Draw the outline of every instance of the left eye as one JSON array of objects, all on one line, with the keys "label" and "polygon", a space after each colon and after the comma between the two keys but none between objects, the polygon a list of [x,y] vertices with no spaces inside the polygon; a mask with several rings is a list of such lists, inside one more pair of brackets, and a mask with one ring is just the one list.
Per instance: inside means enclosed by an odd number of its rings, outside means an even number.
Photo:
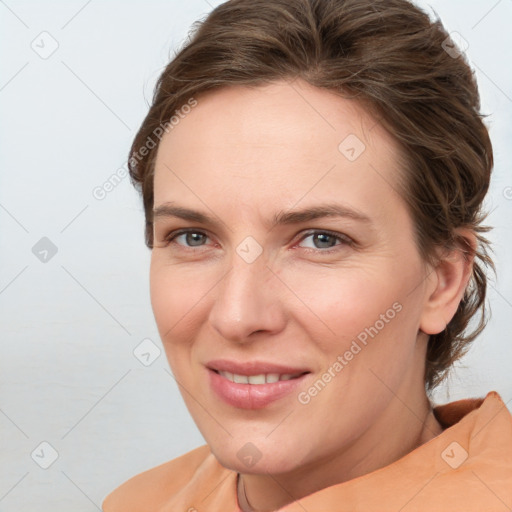
[{"label": "left eye", "polygon": [[[314,249],[330,249],[338,245],[348,244],[350,242],[348,238],[342,235],[329,232],[321,231],[315,231],[307,234],[301,239],[301,243],[302,242],[310,237],[313,243],[313,247],[308,247]],[[328,251],[320,251],[323,252],[330,252]]]}]

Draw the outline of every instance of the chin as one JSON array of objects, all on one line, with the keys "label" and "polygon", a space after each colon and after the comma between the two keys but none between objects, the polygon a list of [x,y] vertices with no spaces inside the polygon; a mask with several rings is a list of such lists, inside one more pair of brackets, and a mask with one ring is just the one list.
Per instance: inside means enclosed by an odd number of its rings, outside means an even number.
[{"label": "chin", "polygon": [[246,441],[242,442],[238,441],[232,443],[232,445],[224,444],[220,447],[210,446],[211,451],[222,466],[233,471],[245,474],[278,474],[293,471],[302,462],[297,457],[297,449],[284,453],[276,450],[275,440],[272,442],[262,443],[257,448],[257,442]]}]

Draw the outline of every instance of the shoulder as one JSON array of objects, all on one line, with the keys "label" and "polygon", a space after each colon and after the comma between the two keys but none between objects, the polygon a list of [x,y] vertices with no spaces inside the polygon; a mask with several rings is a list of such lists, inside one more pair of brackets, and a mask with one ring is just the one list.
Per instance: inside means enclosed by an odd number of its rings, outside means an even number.
[{"label": "shoulder", "polygon": [[103,501],[101,509],[105,512],[132,512],[155,508],[168,497],[185,486],[192,476],[211,453],[208,445],[203,445],[179,457],[134,476],[112,491]]}]

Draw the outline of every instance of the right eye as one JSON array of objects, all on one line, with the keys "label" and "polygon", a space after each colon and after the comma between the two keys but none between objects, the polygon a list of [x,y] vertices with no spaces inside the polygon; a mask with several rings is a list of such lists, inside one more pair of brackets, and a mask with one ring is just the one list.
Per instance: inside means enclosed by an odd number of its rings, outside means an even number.
[{"label": "right eye", "polygon": [[[203,232],[196,229],[181,229],[183,230],[174,231],[169,234],[165,237],[165,241],[167,245],[174,244],[185,248],[189,250],[194,250],[195,247],[200,247],[202,246],[201,242],[209,237]],[[181,239],[183,243],[178,242]]]}]

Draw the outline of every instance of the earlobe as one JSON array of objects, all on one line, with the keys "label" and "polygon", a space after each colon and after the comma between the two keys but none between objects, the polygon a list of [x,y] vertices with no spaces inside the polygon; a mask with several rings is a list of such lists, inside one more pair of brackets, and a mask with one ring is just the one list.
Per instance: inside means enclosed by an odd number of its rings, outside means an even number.
[{"label": "earlobe", "polygon": [[456,233],[457,245],[452,249],[440,252],[438,262],[429,279],[432,283],[427,292],[420,323],[420,328],[424,333],[432,335],[437,334],[443,331],[456,313],[471,276],[477,241],[474,233],[466,229],[458,229]]}]

